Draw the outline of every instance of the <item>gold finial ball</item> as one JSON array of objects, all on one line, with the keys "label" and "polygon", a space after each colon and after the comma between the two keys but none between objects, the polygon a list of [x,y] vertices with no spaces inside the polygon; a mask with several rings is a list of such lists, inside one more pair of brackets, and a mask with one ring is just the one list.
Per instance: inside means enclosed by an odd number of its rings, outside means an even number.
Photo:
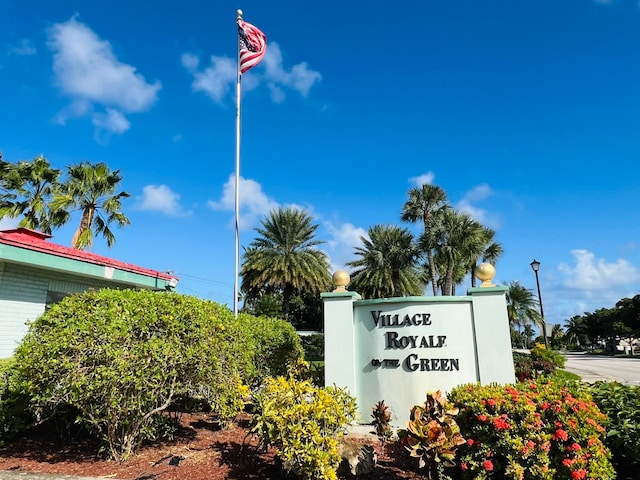
[{"label": "gold finial ball", "polygon": [[243,15],[243,11],[240,9],[237,10],[237,15],[238,17],[242,17]]},{"label": "gold finial ball", "polygon": [[475,274],[478,279],[482,281],[481,287],[488,287],[495,286],[490,282],[495,276],[495,268],[491,264],[487,263],[483,263],[478,265],[475,270]]},{"label": "gold finial ball", "polygon": [[350,276],[346,271],[342,270],[337,270],[333,275],[332,279],[335,286],[334,292],[346,292],[346,287],[350,281]]}]

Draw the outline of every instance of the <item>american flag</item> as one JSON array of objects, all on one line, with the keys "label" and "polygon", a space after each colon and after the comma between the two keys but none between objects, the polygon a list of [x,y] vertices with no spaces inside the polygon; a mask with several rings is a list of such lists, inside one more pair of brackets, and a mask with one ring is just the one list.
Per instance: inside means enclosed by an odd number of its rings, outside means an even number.
[{"label": "american flag", "polygon": [[240,72],[243,74],[251,68],[258,64],[264,56],[266,51],[266,36],[256,27],[238,18],[239,43],[240,65]]}]

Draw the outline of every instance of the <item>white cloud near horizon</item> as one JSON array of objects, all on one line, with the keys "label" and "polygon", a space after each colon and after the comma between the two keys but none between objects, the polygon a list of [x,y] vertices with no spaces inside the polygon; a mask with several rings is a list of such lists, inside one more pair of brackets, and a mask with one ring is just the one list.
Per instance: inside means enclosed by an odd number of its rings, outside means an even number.
[{"label": "white cloud near horizon", "polygon": [[180,204],[180,195],[172,191],[171,188],[164,184],[162,185],[148,185],[143,188],[143,194],[137,198],[137,209],[145,211],[156,211],[172,217],[180,217],[192,215],[190,211],[186,211]]},{"label": "white cloud near horizon", "polygon": [[622,286],[630,285],[640,280],[640,270],[626,260],[621,258],[612,263],[608,263],[605,259],[600,258],[596,258],[595,254],[585,249],[575,249],[570,252],[574,258],[575,266],[570,266],[565,263],[561,263],[557,268],[565,277],[563,284],[566,287],[579,290],[598,290],[609,289]]},{"label": "white cloud near horizon", "polygon": [[[261,184],[251,179],[246,179],[240,176],[238,180],[239,186],[239,216],[238,221],[240,230],[247,230],[258,224],[258,218],[266,215],[273,210],[279,207],[279,203],[268,196],[263,190]],[[235,211],[235,176],[232,172],[223,187],[223,192],[221,197],[218,201],[208,200],[207,205],[214,210],[229,211]]]},{"label": "white cloud near horizon", "polygon": [[329,255],[332,273],[341,269],[348,270],[345,264],[355,259],[354,251],[355,247],[362,245],[361,237],[368,237],[366,230],[360,227],[357,227],[350,223],[344,223],[336,224],[330,221],[325,221],[324,226],[329,234],[330,239],[326,243],[326,250]]},{"label": "white cloud near horizon", "polygon": [[8,53],[12,55],[25,56],[31,56],[36,55],[37,51],[35,46],[31,40],[27,39],[21,39],[17,45],[9,45]]},{"label": "white cloud near horizon", "polygon": [[71,99],[71,104],[57,116],[57,121],[62,124],[72,117],[90,116],[97,135],[100,131],[110,134],[122,134],[131,127],[124,113],[138,113],[146,111],[156,102],[161,85],[159,81],[148,83],[135,67],[121,62],[117,59],[109,42],[102,39],[86,25],[78,21],[75,16],[68,21],[54,24],[47,32],[48,36],[47,46],[53,52],[53,62],[54,84],[65,95]]},{"label": "white cloud near horizon", "polygon": [[[294,65],[290,68],[284,67],[284,59],[279,45],[275,42],[269,42],[262,62],[251,70],[251,75],[244,74],[242,81],[243,91],[248,91],[256,88],[261,84],[266,84],[270,91],[272,100],[276,103],[281,103],[285,100],[287,91],[292,90],[306,98],[313,85],[321,81],[322,77],[320,73],[309,68],[305,61]],[[193,77],[192,88],[194,92],[200,92],[204,93],[220,105],[230,92],[237,78],[237,60],[224,56],[210,56],[210,66],[201,67],[200,57],[192,53],[184,53],[181,59],[182,65]]]},{"label": "white cloud near horizon", "polygon": [[[354,248],[362,243],[360,237],[367,236],[366,230],[349,223],[340,223],[333,221],[323,221],[320,215],[315,212],[313,206],[309,205],[288,204],[284,207],[303,210],[311,215],[318,224],[317,238],[324,241],[318,248],[324,251],[329,257],[332,272],[346,268],[346,263],[354,259]],[[261,184],[254,180],[239,177],[239,195],[240,199],[239,226],[240,230],[246,231],[257,226],[262,218],[283,205],[272,198],[264,191]],[[211,200],[206,203],[210,208],[217,211],[235,212],[235,175],[231,174],[223,186],[222,196],[216,201]],[[230,227],[234,226],[234,218],[230,219]]]}]

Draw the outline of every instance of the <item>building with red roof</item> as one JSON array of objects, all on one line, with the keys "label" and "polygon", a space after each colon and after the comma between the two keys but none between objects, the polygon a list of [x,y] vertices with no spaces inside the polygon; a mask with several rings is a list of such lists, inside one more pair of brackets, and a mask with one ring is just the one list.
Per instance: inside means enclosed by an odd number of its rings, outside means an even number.
[{"label": "building with red roof", "polygon": [[169,274],[127,263],[92,253],[71,248],[49,242],[50,235],[24,228],[0,230],[0,358],[9,358],[28,330],[27,322],[32,321],[43,313],[48,305],[55,303],[69,294],[83,292],[89,289],[116,288],[148,289],[158,291],[170,290],[176,287],[179,279]]}]

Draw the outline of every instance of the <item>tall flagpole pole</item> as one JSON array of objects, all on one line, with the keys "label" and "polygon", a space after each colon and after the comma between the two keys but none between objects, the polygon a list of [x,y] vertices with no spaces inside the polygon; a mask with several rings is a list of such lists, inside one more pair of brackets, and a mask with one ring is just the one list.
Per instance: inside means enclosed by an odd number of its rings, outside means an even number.
[{"label": "tall flagpole pole", "polygon": [[[234,306],[233,310],[235,319],[238,315],[238,296],[239,292],[238,288],[239,268],[239,186],[240,164],[240,147],[241,125],[241,82],[240,59],[240,39],[238,35],[238,50],[237,73],[236,98],[236,147],[235,170],[235,265],[234,288]],[[241,20],[243,13],[239,8],[237,11],[237,20]]]}]

